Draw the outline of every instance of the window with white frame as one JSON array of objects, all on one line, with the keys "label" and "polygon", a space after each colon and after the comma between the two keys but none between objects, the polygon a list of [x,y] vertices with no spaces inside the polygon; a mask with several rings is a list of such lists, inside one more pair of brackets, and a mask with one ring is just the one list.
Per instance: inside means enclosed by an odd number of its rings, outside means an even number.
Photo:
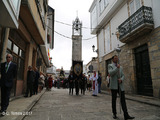
[{"label": "window with white frame", "polygon": [[109,1],[108,0],[104,0],[104,6],[106,7],[109,3]]},{"label": "window with white frame", "polygon": [[109,3],[108,0],[100,0],[99,3],[99,9],[100,15]]},{"label": "window with white frame", "polygon": [[97,12],[96,5],[91,13],[91,27],[94,28],[96,27],[97,23]]},{"label": "window with white frame", "polygon": [[99,47],[98,45],[99,58],[103,57],[104,53],[104,33],[103,35],[104,30],[102,29],[98,35],[98,41],[99,45],[98,43]]},{"label": "window with white frame", "polygon": [[13,4],[16,11],[18,10],[18,6],[20,2],[19,0],[11,0]]},{"label": "window with white frame", "polygon": [[111,44],[110,31],[110,26],[108,24],[107,27],[105,29],[105,53],[106,53],[110,52],[111,48]]},{"label": "window with white frame", "polygon": [[141,6],[141,0],[131,0],[129,4],[130,14],[131,15],[137,11]]}]

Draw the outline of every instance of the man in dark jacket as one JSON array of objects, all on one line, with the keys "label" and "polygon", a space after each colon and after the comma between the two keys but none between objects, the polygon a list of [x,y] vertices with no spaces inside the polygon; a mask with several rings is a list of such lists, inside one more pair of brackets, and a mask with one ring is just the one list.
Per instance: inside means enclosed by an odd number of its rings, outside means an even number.
[{"label": "man in dark jacket", "polygon": [[27,76],[27,86],[26,95],[23,97],[28,97],[29,91],[30,93],[30,98],[32,96],[33,88],[33,84],[35,80],[35,73],[32,69],[32,66],[30,66],[28,67]]},{"label": "man in dark jacket", "polygon": [[33,85],[34,89],[33,87],[33,94],[37,94],[38,92],[38,81],[40,77],[40,74],[37,68],[35,68],[35,79]]},{"label": "man in dark jacket", "polygon": [[68,76],[69,88],[69,94],[71,94],[71,89],[72,91],[72,96],[73,94],[74,82],[73,72],[71,70],[69,77]]},{"label": "man in dark jacket", "polygon": [[98,93],[101,93],[101,84],[102,80],[101,73],[99,73],[98,78],[97,82],[98,80]]},{"label": "man in dark jacket", "polygon": [[1,78],[0,82],[1,90],[1,116],[4,116],[6,111],[9,104],[10,95],[11,89],[13,85],[14,79],[16,77],[17,71],[17,66],[16,64],[12,62],[12,58],[13,58],[11,54],[7,54],[6,58],[6,62],[2,63],[1,66],[1,70],[0,68],[1,74]]},{"label": "man in dark jacket", "polygon": [[85,74],[82,74],[82,78],[80,83],[81,93],[81,94],[85,95],[86,86],[87,82],[87,78],[86,78]]}]

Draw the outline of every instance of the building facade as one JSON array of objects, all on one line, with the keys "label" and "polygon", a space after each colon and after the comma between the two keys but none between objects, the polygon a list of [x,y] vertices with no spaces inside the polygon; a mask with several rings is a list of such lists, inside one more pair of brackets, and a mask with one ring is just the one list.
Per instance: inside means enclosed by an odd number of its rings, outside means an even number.
[{"label": "building facade", "polygon": [[[159,39],[160,31],[160,15],[158,12],[160,9],[158,6],[160,2],[159,0],[99,0],[94,0],[89,10],[91,17],[91,29],[92,27],[91,33],[97,35],[98,55],[99,70],[102,74],[103,84],[106,84],[106,77],[108,73],[108,66],[111,62],[111,57],[118,53],[114,50],[119,46],[121,49],[119,56],[120,63],[123,68],[125,76],[125,91],[128,93],[144,95],[158,97],[160,97],[160,75],[159,77],[160,71],[160,56],[160,37]],[[103,85],[103,89],[105,89],[107,85]]]},{"label": "building facade", "polygon": [[[53,43],[47,43],[47,35],[48,31],[47,29],[48,21],[47,23],[48,7],[48,0],[32,0],[34,1],[28,0],[18,0],[20,1],[19,6],[19,17],[17,18],[17,22],[15,26],[18,24],[18,27],[11,27],[8,31],[8,36],[5,37],[6,41],[0,44],[4,48],[0,51],[4,51],[4,55],[1,54],[1,62],[5,62],[5,56],[8,52],[9,53],[13,55],[13,62],[17,64],[17,76],[14,82],[13,89],[12,87],[11,97],[22,95],[26,90],[26,86],[27,74],[28,66],[32,66],[34,70],[34,68],[38,68],[39,72],[46,74],[46,70],[50,65],[48,53],[48,48],[45,47],[48,46],[53,48],[53,44],[54,40],[53,39],[53,35],[50,41]],[[51,28],[53,28],[54,24],[53,25]],[[3,29],[0,30],[3,32]],[[4,25],[3,22],[2,25]]]}]

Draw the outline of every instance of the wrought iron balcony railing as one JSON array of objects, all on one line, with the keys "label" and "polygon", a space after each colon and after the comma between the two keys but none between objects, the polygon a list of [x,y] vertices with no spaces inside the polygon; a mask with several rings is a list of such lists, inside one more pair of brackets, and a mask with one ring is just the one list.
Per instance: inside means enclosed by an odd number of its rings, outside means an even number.
[{"label": "wrought iron balcony railing", "polygon": [[120,38],[120,40],[126,37],[130,34],[135,30],[142,26],[148,24],[146,25],[151,25],[155,24],[153,23],[152,8],[144,6],[143,6],[140,8],[132,15],[119,26],[118,25],[118,29],[120,34],[119,40]]}]

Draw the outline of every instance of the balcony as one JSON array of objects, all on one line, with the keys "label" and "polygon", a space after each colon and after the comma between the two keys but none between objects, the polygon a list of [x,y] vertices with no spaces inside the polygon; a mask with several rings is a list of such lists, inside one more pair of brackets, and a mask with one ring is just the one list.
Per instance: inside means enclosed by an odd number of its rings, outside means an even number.
[{"label": "balcony", "polygon": [[132,41],[137,38],[152,31],[152,30],[154,27],[152,12],[152,8],[144,6],[143,6],[139,9],[125,21],[119,26],[118,25],[118,29],[120,34],[119,40],[124,43],[128,43],[128,42]]}]

